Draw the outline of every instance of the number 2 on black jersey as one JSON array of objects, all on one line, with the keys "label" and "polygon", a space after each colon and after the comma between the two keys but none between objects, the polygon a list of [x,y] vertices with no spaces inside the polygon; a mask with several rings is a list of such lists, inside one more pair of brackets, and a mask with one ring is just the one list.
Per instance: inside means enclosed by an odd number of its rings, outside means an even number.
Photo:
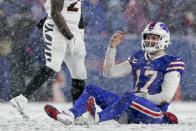
[{"label": "number 2 on black jersey", "polygon": [[67,11],[77,12],[79,9],[74,6],[78,3],[76,2],[71,4],[67,7]]}]

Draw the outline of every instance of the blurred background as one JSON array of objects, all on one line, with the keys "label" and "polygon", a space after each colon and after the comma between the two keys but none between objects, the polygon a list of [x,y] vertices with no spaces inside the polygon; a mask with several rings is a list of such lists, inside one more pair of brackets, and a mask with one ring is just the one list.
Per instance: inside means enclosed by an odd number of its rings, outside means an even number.
[{"label": "blurred background", "polygon": [[[87,69],[88,75],[86,82],[88,84],[95,84],[103,88],[111,91],[120,95],[133,88],[132,77],[129,76],[124,78],[112,79],[104,78],[102,74],[104,56],[109,43],[109,39],[113,33],[119,30],[124,31],[127,35],[118,48],[116,57],[117,63],[126,60],[132,51],[141,49],[141,32],[148,23],[154,21],[162,21],[168,26],[171,36],[171,44],[167,50],[166,50],[168,54],[181,56],[185,62],[185,72],[174,99],[178,101],[196,101],[196,26],[196,0],[83,0],[83,10],[82,10],[85,29],[85,40],[87,52],[86,61],[85,61]],[[48,15],[47,14],[43,6],[46,0],[0,0],[0,83],[0,101],[4,102],[9,100],[11,93],[23,91],[28,82],[45,63],[44,52],[44,41],[42,35],[42,31],[36,26],[41,19]],[[42,87],[42,88],[35,92],[31,100],[32,101],[51,101],[55,102],[70,101],[70,90],[71,78],[66,65],[62,65],[62,70],[54,78],[50,78]]]}]

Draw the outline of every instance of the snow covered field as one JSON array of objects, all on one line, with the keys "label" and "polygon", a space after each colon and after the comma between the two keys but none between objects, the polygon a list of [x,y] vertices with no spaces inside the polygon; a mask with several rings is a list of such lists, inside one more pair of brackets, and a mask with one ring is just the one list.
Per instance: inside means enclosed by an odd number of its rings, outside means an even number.
[{"label": "snow covered field", "polygon": [[[89,126],[85,125],[81,126],[77,125],[72,125],[68,126],[64,125],[63,124],[49,118],[45,113],[43,109],[43,108],[46,103],[29,103],[27,108],[28,114],[30,117],[30,119],[25,119],[21,118],[13,108],[7,103],[0,103],[0,131],[144,131],[196,131],[196,102],[177,102],[172,104],[171,103],[169,110],[177,115],[179,120],[179,124],[177,125],[151,125],[139,124],[121,125],[117,123],[114,121],[110,121],[97,125]],[[71,107],[71,103],[60,103],[49,103],[55,105],[59,110],[67,109]]]}]

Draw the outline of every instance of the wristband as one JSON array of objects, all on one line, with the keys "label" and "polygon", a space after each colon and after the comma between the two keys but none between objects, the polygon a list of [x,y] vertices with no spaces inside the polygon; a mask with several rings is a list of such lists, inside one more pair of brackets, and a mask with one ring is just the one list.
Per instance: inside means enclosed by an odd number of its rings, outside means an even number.
[{"label": "wristband", "polygon": [[70,33],[66,35],[66,37],[69,41],[70,40],[75,36],[71,33]]}]

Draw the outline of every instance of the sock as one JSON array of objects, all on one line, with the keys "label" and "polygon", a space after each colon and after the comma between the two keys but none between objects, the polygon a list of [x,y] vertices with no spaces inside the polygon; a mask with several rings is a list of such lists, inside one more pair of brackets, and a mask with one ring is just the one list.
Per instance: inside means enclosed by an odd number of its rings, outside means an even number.
[{"label": "sock", "polygon": [[73,79],[72,77],[72,83],[71,92],[73,104],[75,103],[75,102],[79,97],[82,93],[84,89],[85,85],[85,80]]},{"label": "sock", "polygon": [[75,118],[74,114],[70,111],[69,110],[65,112],[72,118],[75,119]]},{"label": "sock", "polygon": [[35,91],[39,88],[40,88],[43,83],[48,80],[48,78],[54,75],[55,73],[53,70],[48,67],[44,66],[46,67],[41,68],[40,72],[39,70],[35,77],[31,80],[29,84],[27,85],[26,90],[23,95],[27,97],[27,98],[31,98],[30,97],[33,93]]}]

